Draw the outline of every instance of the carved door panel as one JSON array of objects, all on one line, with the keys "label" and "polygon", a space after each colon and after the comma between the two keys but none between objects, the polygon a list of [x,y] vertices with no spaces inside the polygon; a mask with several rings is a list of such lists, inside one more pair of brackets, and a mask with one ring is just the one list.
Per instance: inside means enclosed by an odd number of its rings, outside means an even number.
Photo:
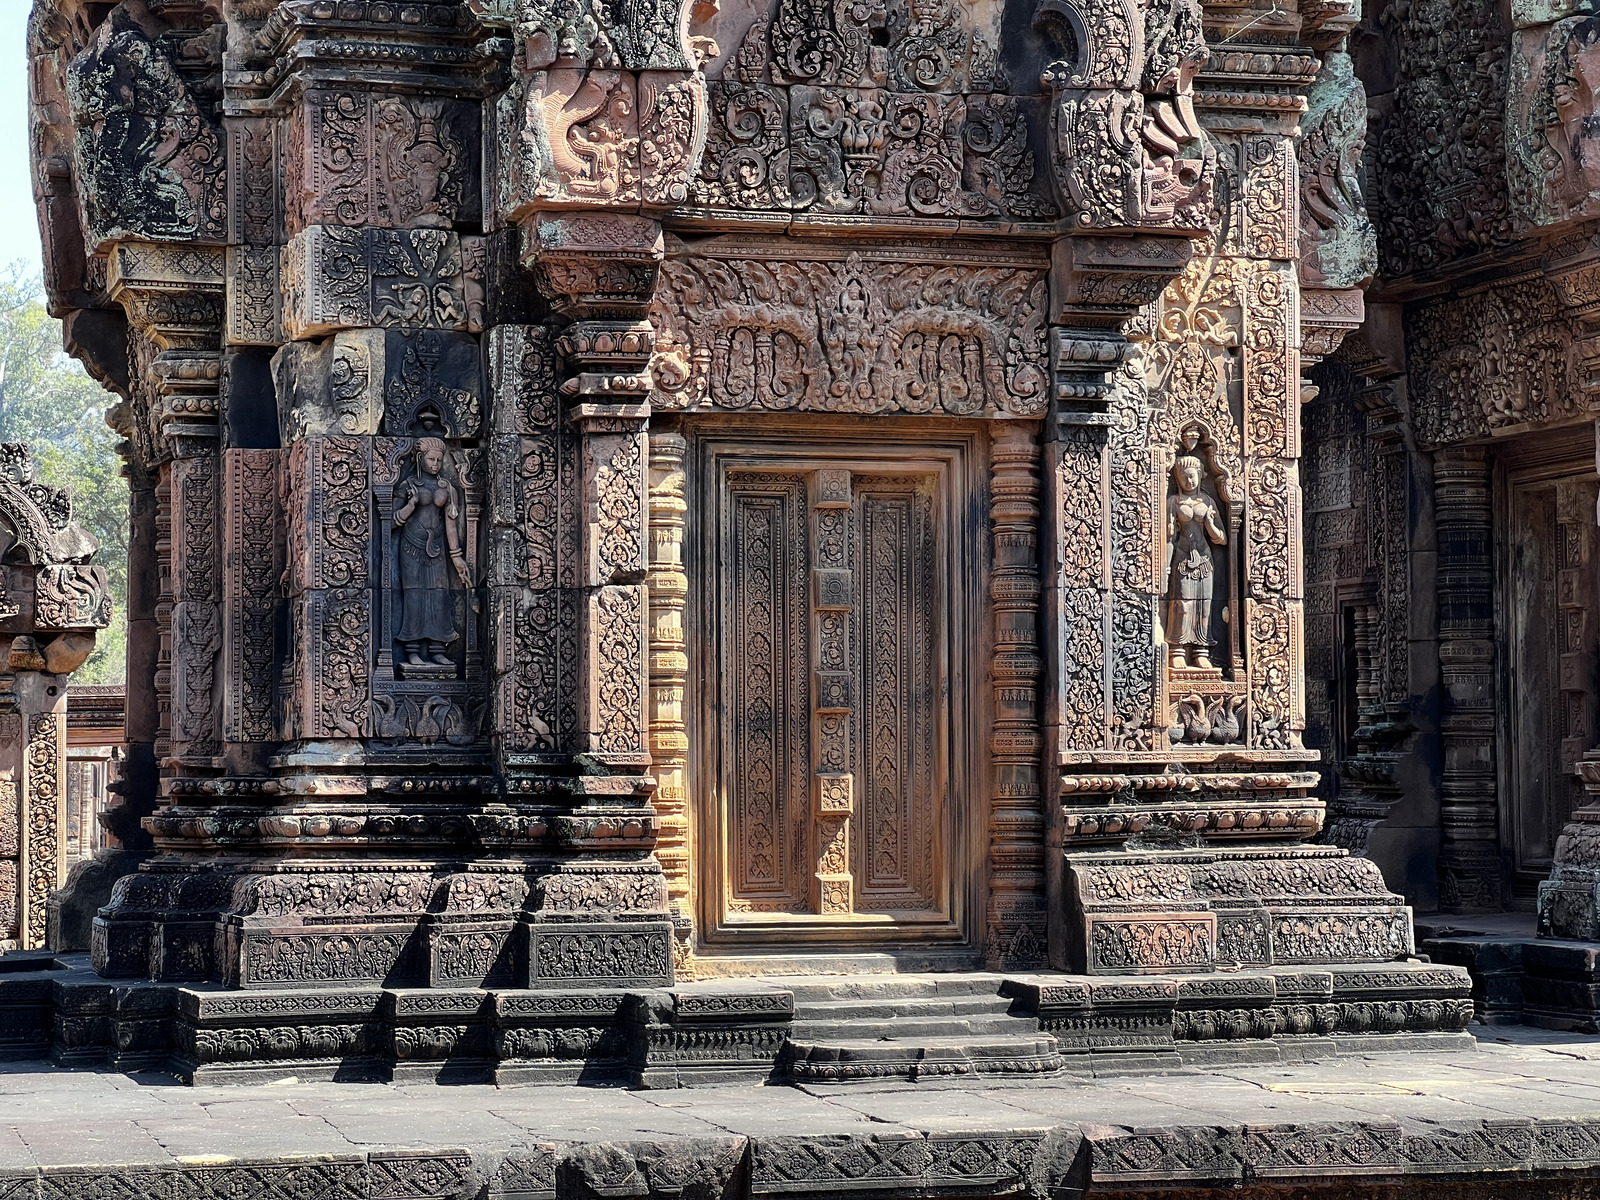
[{"label": "carved door panel", "polygon": [[1575,776],[1575,761],[1600,738],[1596,725],[1596,648],[1600,635],[1600,557],[1595,521],[1597,481],[1592,473],[1556,476],[1538,469],[1508,472],[1502,611],[1510,698],[1503,738],[1507,753],[1502,769],[1502,803],[1513,859],[1515,891],[1526,898],[1548,873],[1557,837],[1573,809],[1582,803],[1582,790]]},{"label": "carved door panel", "polygon": [[780,931],[851,942],[905,924],[953,928],[952,843],[957,829],[952,794],[948,637],[958,563],[948,473],[941,464],[793,458],[768,453],[758,459],[720,456],[706,549],[715,566],[707,614],[709,719],[715,723],[705,784],[712,794],[702,873],[711,901],[711,931],[747,942]]}]

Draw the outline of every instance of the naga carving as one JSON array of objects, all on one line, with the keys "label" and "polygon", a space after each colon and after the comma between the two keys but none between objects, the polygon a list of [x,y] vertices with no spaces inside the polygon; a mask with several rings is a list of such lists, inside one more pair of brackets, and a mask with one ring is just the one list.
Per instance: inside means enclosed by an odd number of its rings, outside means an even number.
[{"label": "naga carving", "polygon": [[1058,199],[1067,218],[1083,229],[1140,228],[1209,231],[1217,154],[1194,114],[1193,80],[1208,56],[1196,0],[1126,0],[1080,5],[1071,0],[1046,0],[1034,22],[1065,54],[1045,67],[1041,81],[1051,96],[1050,127],[1051,156]]},{"label": "naga carving", "polygon": [[156,240],[219,242],[225,240],[225,165],[218,131],[203,113],[170,57],[136,22],[126,7],[118,6],[66,70],[66,89],[77,131],[75,151],[91,244],[129,235]]},{"label": "naga carving", "polygon": [[1307,97],[1307,111],[1300,121],[1302,133],[1298,148],[1301,197],[1301,218],[1299,234],[1300,275],[1303,285],[1325,288],[1359,288],[1371,278],[1377,267],[1377,236],[1367,214],[1359,175],[1366,138],[1367,95],[1356,76],[1348,53],[1342,45],[1324,53],[1322,67]]}]

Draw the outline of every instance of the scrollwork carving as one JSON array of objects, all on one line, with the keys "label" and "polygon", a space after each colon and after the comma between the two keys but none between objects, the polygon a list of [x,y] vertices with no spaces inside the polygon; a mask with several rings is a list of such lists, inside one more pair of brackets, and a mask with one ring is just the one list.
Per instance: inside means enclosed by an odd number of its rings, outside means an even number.
[{"label": "scrollwork carving", "polygon": [[1068,55],[1047,65],[1041,81],[1052,97],[1050,120],[1051,153],[1058,198],[1067,217],[1082,228],[1172,228],[1205,232],[1211,228],[1211,196],[1217,153],[1193,114],[1193,79],[1207,58],[1199,5],[1192,0],[1142,0],[1138,3],[1075,4],[1069,0],[1049,0],[1035,22]]}]

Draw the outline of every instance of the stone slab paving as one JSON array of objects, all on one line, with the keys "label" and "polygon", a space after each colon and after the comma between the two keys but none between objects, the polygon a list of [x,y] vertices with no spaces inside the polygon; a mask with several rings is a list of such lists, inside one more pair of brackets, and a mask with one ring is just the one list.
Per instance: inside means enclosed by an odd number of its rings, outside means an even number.
[{"label": "stone slab paving", "polygon": [[899,1083],[640,1091],[605,1088],[300,1083],[182,1087],[163,1077],[60,1070],[36,1062],[0,1065],[0,1200],[199,1200],[432,1200],[565,1200],[569,1197],[920,1196],[1073,1196],[1138,1192],[1171,1186],[1264,1189],[1290,1183],[1349,1194],[1352,1185],[1407,1193],[1424,1185],[1438,1194],[1570,1195],[1600,1176],[1600,1038],[1500,1026],[1480,1031],[1477,1051],[1450,1055],[1400,1053],[1153,1075],[1037,1080],[1028,1087]]}]

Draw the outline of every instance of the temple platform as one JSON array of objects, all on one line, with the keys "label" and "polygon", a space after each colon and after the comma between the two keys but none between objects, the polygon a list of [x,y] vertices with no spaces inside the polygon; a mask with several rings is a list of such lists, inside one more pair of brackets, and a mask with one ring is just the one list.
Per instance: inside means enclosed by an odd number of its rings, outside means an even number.
[{"label": "temple platform", "polygon": [[1476,1016],[1487,1024],[1514,1025],[1519,1024],[1589,1033],[1600,1032],[1600,942],[1537,935],[1537,919],[1534,913],[1502,913],[1465,916],[1418,917],[1417,944],[1435,962],[1459,965],[1471,972]]},{"label": "temple platform", "polygon": [[881,1079],[1070,1077],[1239,1063],[1291,1062],[1337,1055],[1470,1048],[1471,982],[1465,969],[1408,959],[1384,963],[1282,966],[1166,975],[991,974],[780,976],[587,991],[504,988],[407,988],[376,985],[254,989],[102,979],[83,956],[38,953],[0,958],[0,1056],[50,1060],[59,1065],[165,1071],[188,1083],[259,1082],[280,1078],[468,1083],[618,1084],[655,1089],[789,1081],[846,1085]]},{"label": "temple platform", "polygon": [[1451,1053],[1350,1054],[1298,1062],[1140,1072],[1100,1078],[883,1080],[852,1086],[722,1086],[695,1090],[333,1083],[292,1078],[248,1086],[175,1086],[170,1074],[69,1070],[29,1061],[0,1066],[0,1197],[162,1200],[207,1196],[365,1200],[558,1200],[612,1197],[740,1200],[755,1196],[1066,1198],[1189,1189],[1188,1195],[1268,1196],[1292,1186],[1297,1196],[1560,1197],[1587,1195],[1600,1165],[1600,1038],[1572,1033],[1478,1026],[1471,1048]]}]

